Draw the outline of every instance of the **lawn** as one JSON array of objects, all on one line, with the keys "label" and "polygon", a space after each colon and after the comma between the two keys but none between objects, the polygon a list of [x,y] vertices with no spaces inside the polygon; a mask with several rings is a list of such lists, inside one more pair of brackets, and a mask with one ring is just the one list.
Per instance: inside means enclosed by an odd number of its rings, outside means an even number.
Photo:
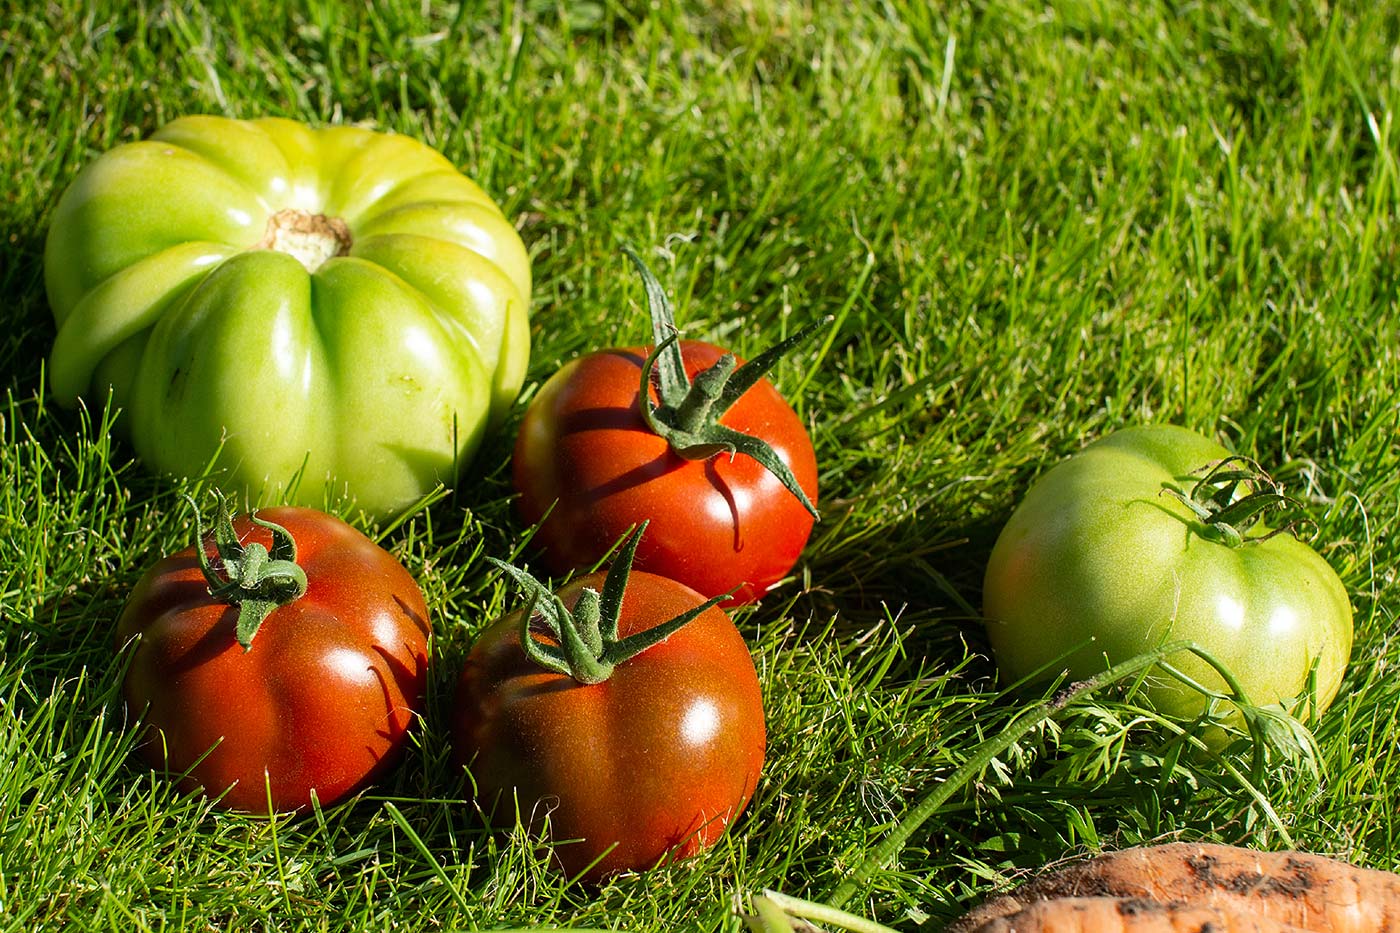
[{"label": "lawn", "polygon": [[[4,0],[0,4],[0,292],[5,310],[0,369],[0,926],[7,930],[455,930],[519,927],[739,930],[751,899],[767,887],[820,902],[852,878],[846,908],[900,930],[933,930],[1031,869],[1067,856],[1173,838],[1301,848],[1400,870],[1400,646],[1392,637],[1400,594],[1400,394],[1395,96],[1400,87],[1400,8],[1394,4],[1095,2],[601,2],[149,3]],[[43,286],[43,244],[54,204],[79,167],[187,112],[364,124],[421,138],[475,178],[516,222],[533,258],[532,354],[524,395],[448,495],[399,524],[366,527],[420,579],[435,625],[429,710],[401,767],[350,804],[273,820],[219,812],[132,759],[113,629],[127,594],[146,566],[194,534],[184,495],[200,486],[147,473],[122,435],[122,412],[62,409],[47,396],[46,358],[56,333]],[[589,888],[563,884],[522,835],[487,832],[449,755],[446,720],[456,673],[474,636],[507,607],[507,590],[483,557],[534,556],[511,505],[510,450],[526,401],[561,362],[600,346],[643,344],[649,335],[643,293],[620,247],[642,250],[673,297],[682,330],[750,356],[805,323],[833,314],[833,327],[771,374],[812,431],[820,466],[822,517],[791,580],[735,618],[755,657],[769,718],[767,770],[745,815],[702,857]],[[1313,519],[1304,532],[1342,578],[1355,609],[1356,643],[1338,701],[1313,727],[1315,756],[1201,748],[1199,727],[1154,716],[1125,684],[1074,699],[955,789],[892,855],[868,862],[899,821],[1048,690],[1000,687],[981,622],[982,574],[998,532],[1037,475],[1096,438],[1140,422],[1192,427],[1270,467]]]}]

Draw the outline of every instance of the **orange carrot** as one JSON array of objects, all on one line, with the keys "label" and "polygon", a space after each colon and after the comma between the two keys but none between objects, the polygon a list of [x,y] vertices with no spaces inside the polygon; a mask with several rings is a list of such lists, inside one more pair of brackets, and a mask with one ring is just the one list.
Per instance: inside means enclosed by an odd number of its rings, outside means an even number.
[{"label": "orange carrot", "polygon": [[1133,898],[1091,897],[1063,897],[1033,903],[1013,914],[997,917],[975,928],[974,933],[1303,933],[1299,928],[1264,918],[1223,908],[1195,904],[1169,903]]},{"label": "orange carrot", "polygon": [[1271,853],[1221,845],[1177,843],[1124,850],[1077,863],[1034,880],[971,911],[948,927],[947,933],[973,933],[998,918],[1012,916],[1038,902],[1069,897],[1110,897],[1214,907],[1316,933],[1387,933],[1400,930],[1400,875],[1360,868],[1338,860],[1292,851]]}]

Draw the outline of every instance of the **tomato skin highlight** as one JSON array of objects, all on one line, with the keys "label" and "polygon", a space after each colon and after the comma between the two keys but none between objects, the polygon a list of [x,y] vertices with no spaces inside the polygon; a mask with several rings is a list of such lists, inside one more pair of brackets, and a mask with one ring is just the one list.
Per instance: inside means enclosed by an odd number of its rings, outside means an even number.
[{"label": "tomato skin highlight", "polygon": [[[1322,556],[1287,532],[1232,548],[1221,542],[1183,503],[1162,491],[1169,486],[1185,491],[1200,479],[1199,469],[1230,456],[1225,448],[1185,428],[1161,425],[1124,429],[1098,441],[1046,472],[1034,483],[1002,531],[989,560],[984,583],[984,610],[991,647],[1006,682],[1037,674],[1046,680],[1067,669],[1070,679],[1080,679],[1173,639],[1193,640],[1229,667],[1254,705],[1293,704],[1306,693],[1310,669],[1316,664],[1317,713],[1326,708],[1339,689],[1352,645],[1352,611],[1344,585]],[[1186,719],[1205,709],[1205,697],[1164,675],[1144,686],[1145,694],[1158,711]],[[1200,659],[1183,655],[1172,662],[1204,686],[1229,693],[1224,681]],[[1057,658],[1091,638],[1095,640],[1062,661]]]},{"label": "tomato skin highlight", "polygon": [[[469,768],[481,803],[499,829],[515,826],[517,801],[520,821],[540,833],[547,819],[555,857],[565,873],[591,881],[693,855],[714,842],[748,805],[762,771],[766,737],[761,695],[754,665],[742,637],[722,609],[711,608],[658,644],[616,667],[608,681],[588,686],[535,665],[521,649],[519,611],[489,626],[472,648],[459,679],[452,723],[455,760]],[[650,628],[701,604],[702,596],[666,578],[634,570],[623,597],[618,633],[624,637]],[[604,575],[595,574],[568,583],[558,594],[571,609],[585,586],[600,591]]]},{"label": "tomato skin highlight", "polygon": [[[523,419],[514,452],[513,473],[521,519],[530,524],[541,523],[534,540],[543,548],[547,564],[555,574],[596,564],[631,527],[652,521],[637,551],[636,568],[680,581],[708,598],[739,588],[725,606],[758,600],[793,569],[811,533],[814,518],[772,473],[748,456],[721,453],[704,460],[685,460],[648,427],[638,408],[642,369],[648,347],[603,350],[568,362],[549,379],[533,399]],[[813,503],[817,503],[817,467],[811,441],[799,417],[771,384],[762,378],[722,416],[719,423],[769,442]],[[686,372],[691,376],[717,362],[725,351],[707,342],[681,341]]]},{"label": "tomato skin highlight", "polygon": [[[305,596],[271,611],[246,652],[235,637],[238,608],[211,597],[193,546],[163,559],[149,569],[133,590],[116,628],[118,649],[138,638],[123,686],[128,716],[141,718],[145,734],[139,753],[152,767],[179,776],[182,791],[202,789],[226,808],[267,814],[269,783],[273,812],[287,812],[309,807],[313,788],[321,804],[328,806],[358,792],[384,774],[397,760],[425,692],[430,624],[421,592],[409,572],[387,552],[341,520],[306,507],[259,509],[258,517],[286,527],[298,544],[298,560],[309,580]],[[240,541],[270,543],[270,534],[242,515],[233,522]]]}]

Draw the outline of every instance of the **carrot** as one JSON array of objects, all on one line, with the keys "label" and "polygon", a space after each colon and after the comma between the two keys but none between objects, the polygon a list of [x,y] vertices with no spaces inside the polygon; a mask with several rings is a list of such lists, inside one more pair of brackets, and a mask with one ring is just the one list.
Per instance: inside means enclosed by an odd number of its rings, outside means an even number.
[{"label": "carrot", "polygon": [[1070,897],[1109,897],[1214,907],[1314,933],[1387,933],[1400,930],[1400,875],[1360,868],[1338,860],[1292,851],[1271,853],[1221,845],[1176,843],[1123,850],[1077,863],[1034,880],[971,911],[948,927],[946,933],[975,933],[999,918],[1013,916],[1038,902]]},{"label": "carrot", "polygon": [[1013,914],[997,917],[975,928],[975,933],[1302,933],[1299,928],[1260,917],[1223,908],[1195,904],[1169,903],[1133,898],[1095,897],[1064,897],[1032,903]]}]

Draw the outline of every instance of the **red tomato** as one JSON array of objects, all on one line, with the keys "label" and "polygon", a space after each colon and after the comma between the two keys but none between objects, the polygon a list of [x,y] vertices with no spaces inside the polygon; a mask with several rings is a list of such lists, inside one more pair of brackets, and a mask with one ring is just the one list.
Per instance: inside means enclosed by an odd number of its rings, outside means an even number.
[{"label": "red tomato", "polygon": [[[391,555],[340,519],[305,508],[276,508],[258,511],[257,518],[279,525],[292,535],[307,584],[303,595],[270,611],[245,650],[236,637],[240,608],[213,596],[193,546],[159,562],[139,581],[118,622],[118,647],[139,639],[123,686],[129,714],[142,717],[147,733],[140,752],[152,766],[180,776],[184,790],[203,789],[227,808],[268,813],[268,782],[273,811],[291,811],[310,805],[312,789],[325,806],[359,791],[383,773],[397,757],[425,690],[430,626],[423,598],[414,578]],[[244,516],[233,522],[231,533],[251,551],[256,544],[278,555],[273,535]]]},{"label": "red tomato", "polygon": [[[456,759],[470,768],[479,801],[499,827],[515,826],[518,802],[520,821],[539,833],[546,822],[558,863],[568,875],[595,881],[624,870],[645,870],[663,861],[690,856],[715,841],[748,804],[762,769],[766,736],[759,683],[743,638],[723,611],[711,606],[666,638],[615,666],[606,680],[591,685],[541,667],[521,649],[521,611],[491,625],[471,649],[458,685],[452,725]],[[616,633],[622,640],[703,605],[701,595],[664,577],[638,572],[631,575],[621,600]],[[604,576],[595,573],[567,584],[557,594],[566,608],[575,609],[585,588],[600,589]],[[550,646],[559,641],[539,634],[539,641]]]},{"label": "red tomato", "polygon": [[656,349],[636,348],[602,350],[564,365],[538,392],[525,414],[514,452],[513,476],[523,520],[540,525],[534,540],[544,548],[548,564],[557,573],[594,565],[630,530],[649,520],[650,530],[637,553],[637,568],[680,581],[707,597],[733,592],[727,606],[757,600],[791,570],[808,539],[816,517],[817,469],[811,440],[796,413],[763,376],[784,352],[810,336],[831,319],[806,327],[746,363],[710,343],[677,342],[670,303],[646,264],[629,248],[627,254],[641,274],[647,292]]},{"label": "red tomato", "polygon": [[[513,471],[522,519],[532,524],[544,520],[533,540],[543,547],[551,570],[559,573],[597,563],[629,529],[650,518],[649,532],[639,546],[636,567],[680,581],[707,597],[739,588],[727,605],[757,600],[793,568],[811,532],[814,518],[773,473],[745,454],[718,453],[704,460],[685,459],[647,425],[639,406],[642,367],[650,349],[641,347],[597,352],[567,363],[546,382],[526,412],[515,447]],[[792,408],[766,379],[760,379],[729,408],[719,422],[739,432],[762,438],[773,448],[815,505],[817,498],[817,467],[810,436]],[[688,376],[716,363],[726,352],[709,343],[684,341],[680,348]]]}]

